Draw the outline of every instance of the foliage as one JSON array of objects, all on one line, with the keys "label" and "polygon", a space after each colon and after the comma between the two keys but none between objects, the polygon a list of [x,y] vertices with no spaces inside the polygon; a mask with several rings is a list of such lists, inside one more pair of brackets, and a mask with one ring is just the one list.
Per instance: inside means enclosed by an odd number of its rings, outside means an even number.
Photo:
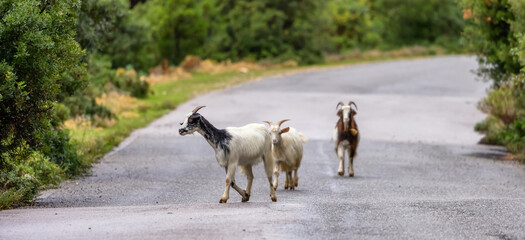
[{"label": "foliage", "polygon": [[67,112],[62,105],[54,103],[59,99],[71,93],[84,84],[84,68],[80,61],[83,54],[78,43],[74,40],[77,11],[80,5],[78,1],[68,0],[58,1],[19,0],[8,0],[0,2],[0,123],[0,195],[0,209],[17,202],[30,200],[42,185],[55,184],[63,177],[63,171],[59,165],[70,174],[74,174],[69,165],[77,163],[76,149],[69,141],[68,132],[61,130],[61,122],[66,118]]},{"label": "foliage", "polygon": [[133,15],[129,8],[129,2],[125,0],[83,0],[78,13],[77,35],[76,39],[87,52],[84,62],[88,71],[86,82],[81,87],[60,99],[69,109],[70,117],[83,116],[89,118],[98,118],[105,119],[115,116],[107,107],[97,104],[96,98],[109,91],[118,91],[125,92],[138,97],[145,97],[149,92],[149,85],[140,80],[139,76],[129,77],[116,76],[116,72],[113,67],[134,67],[145,71],[154,65],[153,55],[148,47],[151,39],[148,27],[144,22],[135,20]]},{"label": "foliage", "polygon": [[[261,59],[270,59],[275,58],[296,60],[300,63],[307,64],[321,61],[323,38],[326,26],[320,10],[324,8],[324,4],[320,1],[313,0],[301,1],[247,1],[231,0],[218,3],[220,19],[216,22],[221,24],[213,27],[215,31],[214,41],[209,42],[211,53],[207,53],[207,57],[223,60],[227,58],[236,61],[244,58]],[[224,54],[220,57],[215,53]]]},{"label": "foliage", "polygon": [[458,42],[461,31],[463,27],[463,21],[461,15],[461,10],[454,0],[413,0],[409,1],[403,0],[373,0],[372,10],[375,12],[376,21],[381,27],[381,36],[385,45],[394,47],[418,44],[421,45],[436,44],[452,48],[458,49]]},{"label": "foliage", "polygon": [[223,60],[230,59],[234,62],[245,58],[258,59],[294,59],[304,63],[321,62],[321,51],[323,32],[325,25],[319,16],[324,5],[321,1],[314,0],[302,1],[250,1],[232,0],[226,1],[204,0],[197,1],[185,0],[152,0],[136,7],[134,11],[140,12],[149,23],[153,32],[153,40],[156,44],[159,57],[168,59],[172,62],[178,63],[187,55],[196,55],[217,60]]},{"label": "foliage", "polygon": [[3,152],[0,156],[0,163],[2,163],[0,170],[0,209],[6,208],[19,202],[26,201],[30,201],[37,192],[41,186],[52,185],[59,183],[63,176],[63,170],[52,162],[41,153],[34,151],[23,142],[20,146],[9,152]]},{"label": "foliage", "polygon": [[466,31],[469,35],[469,43],[480,56],[480,61],[483,65],[479,71],[480,74],[494,80],[494,90],[480,103],[480,109],[490,115],[485,121],[477,125],[476,130],[486,133],[484,141],[488,143],[505,145],[510,152],[525,155],[525,50],[525,39],[523,35],[525,28],[525,2],[514,0],[504,1],[506,0],[476,1],[465,0],[463,4],[467,7],[467,17],[472,19]]},{"label": "foliage", "polygon": [[374,29],[375,25],[373,19],[373,14],[371,10],[372,2],[365,0],[335,0],[329,2],[327,8],[327,15],[330,16],[332,25],[330,34],[332,43],[333,43],[336,50],[352,49],[361,47],[375,47],[379,45],[381,41],[381,38],[377,29]]},{"label": "foliage", "polygon": [[149,23],[152,34],[152,43],[155,47],[155,52],[157,59],[156,63],[160,63],[160,59],[168,59],[172,62],[179,62],[187,55],[194,54],[198,54],[203,44],[209,29],[209,19],[207,19],[208,14],[204,9],[214,9],[205,1],[183,0],[150,0],[145,4],[136,6],[133,10],[137,13],[134,15]]},{"label": "foliage", "polygon": [[151,39],[149,28],[145,22],[136,20],[129,8],[129,1],[125,0],[83,0],[80,8],[78,19],[76,40],[81,44],[82,48],[87,50],[90,54],[93,53],[103,54],[109,56],[113,67],[124,67],[129,64],[138,69],[145,71],[154,65],[153,56],[150,52],[149,46]]},{"label": "foliage", "polygon": [[[42,148],[44,135],[49,131],[61,131],[57,128],[59,123],[53,120],[53,103],[62,90],[61,86],[65,84],[67,91],[73,90],[74,86],[79,86],[74,82],[80,79],[63,79],[64,73],[74,73],[81,78],[81,69],[80,58],[83,54],[78,44],[74,39],[75,34],[76,12],[80,2],[71,0],[59,1],[17,0],[8,0],[0,2],[0,126],[0,152],[10,152],[24,142],[30,147],[37,150]],[[7,141],[1,141],[9,138],[13,140]],[[69,144],[64,141],[63,146]],[[67,142],[67,137],[62,139]]]},{"label": "foliage", "polygon": [[512,53],[511,49],[516,46],[516,37],[511,29],[511,25],[514,20],[515,16],[511,11],[511,3],[507,0],[493,0],[489,1],[463,0],[463,5],[465,9],[465,18],[470,19],[465,29],[465,33],[470,49],[480,54],[479,62],[481,66],[477,73],[482,77],[493,80],[494,86],[499,87],[504,82],[508,80],[512,74],[517,74],[521,68],[517,56]]}]

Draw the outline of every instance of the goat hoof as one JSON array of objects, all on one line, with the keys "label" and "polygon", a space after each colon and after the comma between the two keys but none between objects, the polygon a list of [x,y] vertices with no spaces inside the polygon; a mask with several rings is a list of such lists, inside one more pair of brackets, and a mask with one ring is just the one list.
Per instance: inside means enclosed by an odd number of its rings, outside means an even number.
[{"label": "goat hoof", "polygon": [[287,190],[288,190],[288,186],[284,186],[284,189]]},{"label": "goat hoof", "polygon": [[242,202],[248,202],[250,197],[250,195],[246,193],[245,194],[243,198],[242,197]]},{"label": "goat hoof", "polygon": [[344,172],[340,171],[338,173],[339,176],[343,176],[344,174]]},{"label": "goat hoof", "polygon": [[354,173],[349,173],[349,177],[354,177]]},{"label": "goat hoof", "polygon": [[221,198],[219,202],[220,203],[226,203],[227,201],[228,200],[224,199]]},{"label": "goat hoof", "polygon": [[276,202],[277,201],[277,197],[275,196],[271,196],[271,198],[272,202]]},{"label": "goat hoof", "polygon": [[298,183],[295,183],[294,186],[297,187],[298,187]]}]

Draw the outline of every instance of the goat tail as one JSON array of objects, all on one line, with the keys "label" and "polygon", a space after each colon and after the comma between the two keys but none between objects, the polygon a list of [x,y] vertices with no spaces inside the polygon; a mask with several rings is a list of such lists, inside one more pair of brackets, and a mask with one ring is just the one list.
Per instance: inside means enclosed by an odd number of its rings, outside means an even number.
[{"label": "goat tail", "polygon": [[305,143],[309,140],[303,133],[298,133],[299,136],[302,142]]}]

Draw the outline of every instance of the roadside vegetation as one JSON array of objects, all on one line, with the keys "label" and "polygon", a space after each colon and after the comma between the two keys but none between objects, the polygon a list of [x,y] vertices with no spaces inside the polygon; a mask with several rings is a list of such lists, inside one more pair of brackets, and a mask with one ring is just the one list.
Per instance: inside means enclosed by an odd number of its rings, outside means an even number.
[{"label": "roadside vegetation", "polygon": [[492,89],[488,92],[488,96],[479,103],[479,109],[489,115],[486,119],[476,125],[475,130],[485,133],[482,143],[504,145],[518,160],[525,161],[525,2],[518,0],[498,1],[494,0],[486,1],[464,0],[462,3],[464,7],[464,16],[466,20],[465,38],[471,50],[478,54],[481,67],[478,71],[478,75],[487,81],[492,81]]},{"label": "roadside vegetation", "polygon": [[462,52],[460,32],[464,25],[461,9],[454,0],[332,0],[251,1],[239,0],[159,0],[131,1],[133,6],[126,0],[5,0],[0,2],[0,210],[31,202],[41,189],[58,184],[62,180],[75,177],[86,172],[92,163],[116,146],[133,130],[144,126],[196,95],[270,75],[285,74],[293,71],[366,61],[406,58]]}]

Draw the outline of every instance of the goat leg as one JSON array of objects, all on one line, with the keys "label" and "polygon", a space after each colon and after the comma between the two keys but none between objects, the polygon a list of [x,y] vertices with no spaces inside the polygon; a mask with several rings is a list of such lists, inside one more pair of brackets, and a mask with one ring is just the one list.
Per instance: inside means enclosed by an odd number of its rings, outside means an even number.
[{"label": "goat leg", "polygon": [[338,174],[339,176],[343,176],[344,174],[344,147],[340,145],[339,145],[337,149],[337,153],[339,160],[339,165]]},{"label": "goat leg", "polygon": [[295,169],[294,172],[294,186],[297,187],[298,187],[298,178],[297,171],[299,170]]},{"label": "goat leg", "polygon": [[246,174],[247,180],[247,186],[242,199],[242,202],[246,202],[249,201],[251,190],[252,185],[254,176],[253,177],[252,167],[251,165],[247,165],[242,167],[245,174]]},{"label": "goat leg", "polygon": [[[273,171],[274,176],[273,183],[273,189],[276,190],[277,190],[278,186],[279,168],[279,163],[276,163]],[[285,185],[286,187],[286,184]]]},{"label": "goat leg", "polygon": [[290,171],[287,172],[288,185],[290,190],[294,190],[295,189],[292,177],[292,172]]},{"label": "goat leg", "polygon": [[353,160],[355,155],[355,151],[354,150],[350,148],[351,149],[348,149],[349,160],[349,164],[348,171],[349,177],[354,177]]},{"label": "goat leg", "polygon": [[226,174],[226,178],[225,182],[226,184],[224,192],[220,199],[219,203],[226,203],[229,198],[229,194],[230,186],[235,186],[234,181],[234,179],[236,167],[234,164],[231,164],[226,167],[225,166]]}]

